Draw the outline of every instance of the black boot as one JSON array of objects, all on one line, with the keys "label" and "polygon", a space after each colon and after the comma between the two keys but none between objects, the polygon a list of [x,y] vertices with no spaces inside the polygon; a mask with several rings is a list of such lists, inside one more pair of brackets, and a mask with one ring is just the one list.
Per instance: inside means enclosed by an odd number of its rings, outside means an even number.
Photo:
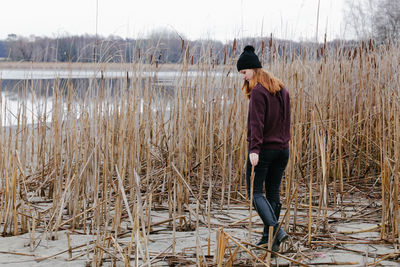
[{"label": "black boot", "polygon": [[[288,236],[285,231],[285,234],[280,237],[280,238],[276,240],[272,249],[273,251],[278,252],[280,248],[280,244],[288,239],[289,236]],[[281,203],[274,203],[274,209],[275,215],[277,219],[278,222],[279,220],[282,204]]]},{"label": "black boot", "polygon": [[[256,245],[260,246],[268,243],[269,237],[269,226],[264,226],[262,237],[258,244]],[[275,218],[278,223],[280,211],[279,212],[277,215],[277,207],[276,202],[270,200],[269,202],[267,198],[267,200],[271,207],[274,212]]]},{"label": "black boot", "polygon": [[257,244],[257,246],[264,246],[268,244],[268,241],[269,237],[267,233],[266,237],[263,232],[263,235],[261,239]]},{"label": "black boot", "polygon": [[275,205],[274,210],[277,221],[279,221],[280,215],[282,204],[280,203],[275,203]]},{"label": "black boot", "polygon": [[[271,205],[265,197],[261,194],[254,194],[253,204],[257,212],[264,223],[264,227],[263,236],[261,240],[257,245],[263,245],[268,243],[269,226],[274,226],[274,235],[277,231],[277,237],[273,244],[277,242],[281,242],[288,237],[286,233],[283,229],[278,229],[279,224],[278,223],[275,215],[276,213],[276,205],[274,205],[274,210]],[[279,245],[278,248],[279,250]]]}]

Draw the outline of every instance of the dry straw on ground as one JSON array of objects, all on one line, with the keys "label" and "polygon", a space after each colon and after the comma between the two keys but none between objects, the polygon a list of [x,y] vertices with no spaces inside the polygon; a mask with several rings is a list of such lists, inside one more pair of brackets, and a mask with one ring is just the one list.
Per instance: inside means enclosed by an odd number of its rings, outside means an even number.
[{"label": "dry straw on ground", "polygon": [[[185,257],[177,248],[177,236],[180,231],[194,231],[196,238],[195,263],[228,265],[252,260],[266,263],[269,255],[255,255],[247,239],[238,239],[220,229],[217,239],[214,233],[217,226],[212,222],[215,212],[239,205],[247,207],[244,178],[244,167],[246,156],[246,129],[247,101],[240,90],[241,82],[233,63],[239,51],[226,56],[226,65],[217,69],[207,47],[201,61],[192,67],[189,47],[183,54],[183,62],[172,85],[157,83],[158,66],[139,63],[125,65],[126,77],[115,80],[103,79],[91,82],[87,88],[75,88],[73,82],[61,83],[56,79],[52,88],[40,88],[40,83],[26,82],[13,89],[19,91],[18,125],[14,127],[0,127],[0,223],[3,236],[31,233],[30,248],[33,253],[41,240],[55,239],[62,229],[72,233],[95,235],[94,239],[86,244],[87,253],[75,253],[78,247],[65,246],[71,261],[86,255],[96,267],[106,262],[141,265],[149,265],[160,259],[183,262]],[[400,48],[395,44],[376,46],[372,43],[363,43],[354,47],[303,48],[297,55],[288,48],[277,46],[272,39],[261,52],[265,67],[284,81],[291,95],[292,127],[291,156],[282,185],[283,204],[287,211],[282,224],[297,243],[309,248],[354,241],[331,238],[332,209],[338,216],[334,220],[349,221],[365,220],[376,223],[380,233],[379,242],[397,246],[397,251],[386,259],[398,257],[400,226],[399,204],[400,106],[399,74]],[[155,227],[162,224],[171,230],[170,247],[156,254],[149,250],[149,243]],[[49,93],[53,103],[51,109],[44,105],[39,107],[40,113],[32,115],[25,104],[28,98],[36,98],[39,91]],[[355,194],[375,203],[373,207],[357,202],[353,218],[345,217],[345,211]],[[295,264],[304,264],[308,259],[288,252],[280,256],[288,258]],[[169,216],[162,221],[156,221],[152,214],[163,209]],[[226,225],[247,227],[250,223],[248,217],[239,222],[231,222]],[[7,104],[2,102],[0,118],[4,124]],[[205,235],[209,244],[203,247],[198,240]],[[143,71],[155,72],[153,77],[141,77]],[[27,124],[27,116],[33,116],[37,123]],[[199,227],[205,227],[209,230],[199,236]],[[197,76],[188,71],[189,67],[197,71]],[[216,254],[210,245],[217,242]],[[236,248],[229,252],[228,243]],[[130,242],[119,242],[128,236]],[[47,258],[35,258],[43,262]]]}]

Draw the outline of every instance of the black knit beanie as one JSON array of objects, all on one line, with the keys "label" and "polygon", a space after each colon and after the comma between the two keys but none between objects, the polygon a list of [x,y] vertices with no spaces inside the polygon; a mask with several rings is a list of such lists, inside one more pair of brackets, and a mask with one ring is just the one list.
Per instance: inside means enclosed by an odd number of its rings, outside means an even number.
[{"label": "black knit beanie", "polygon": [[260,63],[258,56],[253,52],[255,52],[255,48],[251,45],[247,45],[244,49],[237,62],[237,67],[238,71],[245,69],[246,69],[262,68],[261,61]]}]

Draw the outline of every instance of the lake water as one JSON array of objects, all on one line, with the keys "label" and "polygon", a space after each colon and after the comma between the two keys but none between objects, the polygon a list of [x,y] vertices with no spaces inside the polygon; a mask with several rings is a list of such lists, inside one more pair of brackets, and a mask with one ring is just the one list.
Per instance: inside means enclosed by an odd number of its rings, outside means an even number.
[{"label": "lake water", "polygon": [[[55,85],[59,88],[68,88],[68,84],[71,83],[74,89],[74,95],[84,97],[88,88],[100,88],[101,83],[106,83],[106,87],[112,90],[111,94],[116,90],[127,88],[133,81],[137,82],[141,78],[141,86],[151,83],[152,87],[156,90],[162,90],[163,94],[170,94],[174,91],[175,84],[182,72],[172,71],[160,71],[156,72],[144,71],[139,72],[113,71],[71,70],[50,70],[28,69],[0,69],[1,92],[0,113],[0,126],[12,126],[17,124],[17,120],[23,113],[25,121],[29,124],[34,124],[44,109],[49,113],[45,115],[50,120],[50,115],[52,108],[52,96]],[[189,71],[184,73],[185,76],[194,77],[205,75],[205,73],[197,71]],[[228,74],[215,71],[210,75],[215,76],[227,75],[231,76],[236,74]],[[143,98],[140,105],[142,111]]]},{"label": "lake water", "polygon": [[[173,80],[182,72],[176,71],[159,71],[155,72],[151,71],[141,71],[135,73],[131,71],[108,71],[80,70],[51,70],[29,69],[0,69],[0,79],[5,80],[15,80],[38,79],[53,79],[57,78],[70,79],[76,79],[83,78],[87,79],[102,78],[125,78],[128,72],[129,77],[135,77],[139,76],[143,78],[157,76],[158,79],[167,80]],[[188,71],[184,74],[193,77],[202,75],[202,72],[196,71]],[[217,71],[212,74],[218,76],[223,75],[223,73]],[[231,77],[232,73],[229,74]]]},{"label": "lake water", "polygon": [[[138,74],[130,72],[116,71],[105,71],[105,72],[85,70],[38,70],[6,69],[0,71],[1,91],[0,114],[1,126],[12,126],[18,124],[18,117],[24,116],[27,124],[35,124],[45,109],[47,112],[46,117],[50,120],[50,115],[53,105],[51,96],[52,96],[55,84],[60,88],[66,88],[70,82],[75,90],[75,95],[84,94],[87,88],[94,88],[102,82],[106,82],[108,88],[126,88],[128,74],[128,87],[133,77],[139,77],[145,79],[151,77],[157,77],[151,82],[166,90],[171,89],[179,73],[177,72],[141,72]],[[196,75],[192,72],[187,75]]]}]

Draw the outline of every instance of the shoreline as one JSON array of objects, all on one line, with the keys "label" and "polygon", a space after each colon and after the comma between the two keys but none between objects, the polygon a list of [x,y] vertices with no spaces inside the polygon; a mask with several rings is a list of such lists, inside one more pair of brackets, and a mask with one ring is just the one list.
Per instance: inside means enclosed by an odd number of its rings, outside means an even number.
[{"label": "shoreline", "polygon": [[213,73],[216,75],[232,75],[237,73],[232,70],[234,66],[222,65],[216,66],[210,69],[208,65],[160,64],[161,65],[138,63],[67,63],[13,62],[0,62],[0,81],[9,80],[24,80],[29,79],[42,80],[60,78],[70,79],[89,78],[143,78],[156,75],[160,79],[173,79],[180,74],[196,76],[202,73]]},{"label": "shoreline", "polygon": [[[129,70],[134,67],[138,65],[138,63],[96,63],[74,62],[19,62],[7,61],[5,62],[0,62],[0,70],[12,70],[16,69],[21,70],[29,70],[33,69],[38,70],[96,70],[96,69],[100,70],[104,69],[107,70]],[[178,64],[159,64],[159,68],[165,70],[177,70]],[[139,64],[146,67],[150,67],[155,66],[155,64]]]},{"label": "shoreline", "polygon": [[[95,63],[73,62],[24,62],[4,61],[0,63],[0,70],[47,70],[92,70],[90,71],[97,70],[122,71],[131,71],[139,66],[143,69],[149,69],[161,71],[177,71],[181,70],[184,65],[183,63],[164,63],[160,64],[136,63],[138,62],[130,63],[117,63],[105,62]],[[198,64],[189,64],[186,66],[188,70],[198,70],[200,65]],[[218,71],[233,66],[227,65],[215,65],[214,69]]]}]

